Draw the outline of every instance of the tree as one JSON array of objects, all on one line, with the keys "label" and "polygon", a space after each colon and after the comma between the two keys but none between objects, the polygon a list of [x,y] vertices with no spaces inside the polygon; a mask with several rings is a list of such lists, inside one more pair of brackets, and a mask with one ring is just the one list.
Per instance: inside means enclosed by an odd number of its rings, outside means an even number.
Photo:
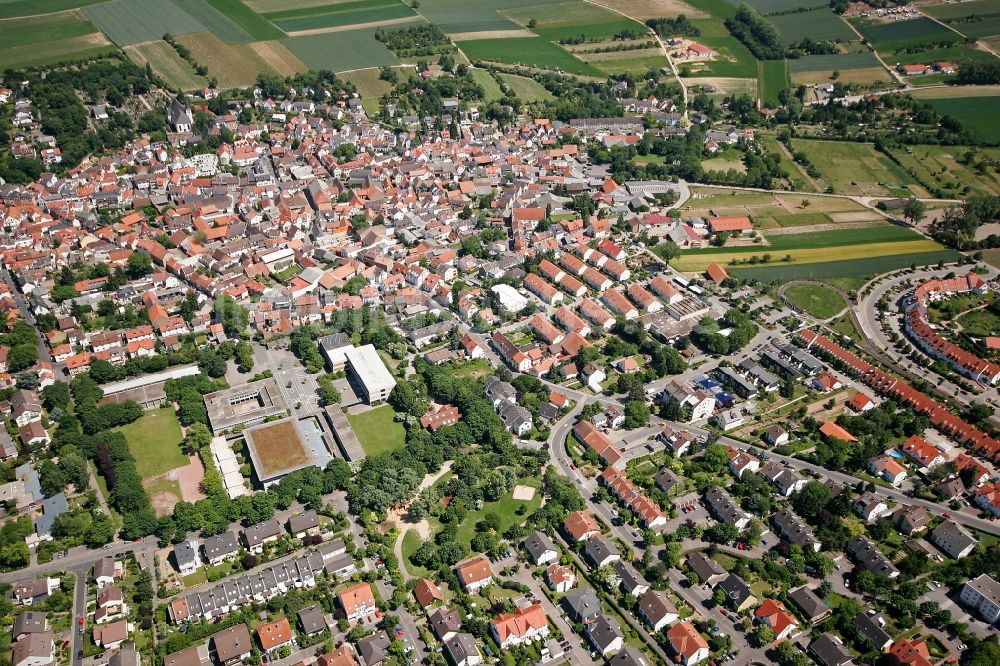
[{"label": "tree", "polygon": [[47,497],[51,497],[63,491],[67,483],[66,477],[62,470],[56,464],[49,460],[44,460],[39,469],[40,484],[43,494]]},{"label": "tree", "polygon": [[235,359],[242,373],[243,372],[250,372],[254,366],[254,356],[252,347],[250,342],[245,340],[241,340],[236,344],[235,355]]},{"label": "tree", "polygon": [[128,257],[127,264],[127,274],[130,278],[135,279],[151,274],[153,271],[152,258],[148,253],[140,251],[132,254]]},{"label": "tree", "polygon": [[196,453],[211,443],[212,435],[207,425],[200,423],[193,423],[188,429],[183,442],[183,446],[188,453]]},{"label": "tree", "polygon": [[914,225],[922,219],[926,211],[926,204],[915,197],[910,197],[903,208],[903,215],[905,219]]},{"label": "tree", "polygon": [[234,298],[228,295],[225,295],[216,300],[214,311],[216,321],[223,324],[224,329],[227,335],[231,337],[237,337],[246,331],[249,325],[249,313],[247,309],[237,303]]},{"label": "tree", "polygon": [[650,416],[650,411],[644,400],[631,400],[626,402],[624,407],[625,419],[625,427],[629,429],[633,429],[641,427],[648,423]]},{"label": "tree", "polygon": [[995,635],[988,639],[980,641],[976,641],[971,644],[962,661],[963,666],[994,666],[1000,662],[1000,646],[997,641],[997,637]]},{"label": "tree", "polygon": [[831,492],[828,486],[821,482],[816,480],[808,482],[802,490],[792,496],[791,501],[793,507],[796,513],[807,519],[817,516],[830,500]]},{"label": "tree", "polygon": [[96,548],[113,541],[115,528],[113,521],[105,514],[99,511],[94,513],[92,522],[84,538],[86,545],[91,548]]},{"label": "tree", "polygon": [[38,360],[37,346],[33,343],[23,343],[14,345],[10,350],[7,361],[8,371],[13,372],[17,372],[32,367]]},{"label": "tree", "polygon": [[776,638],[774,631],[769,625],[760,622],[753,630],[754,637],[757,645],[762,647],[763,646],[771,644]]}]

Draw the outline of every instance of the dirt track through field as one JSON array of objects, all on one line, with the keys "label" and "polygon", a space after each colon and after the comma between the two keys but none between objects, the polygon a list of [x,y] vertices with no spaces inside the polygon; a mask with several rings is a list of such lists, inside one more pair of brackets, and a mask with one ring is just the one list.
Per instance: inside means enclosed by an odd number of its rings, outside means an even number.
[{"label": "dirt track through field", "polygon": [[393,25],[416,22],[419,17],[409,16],[404,17],[371,22],[321,28],[289,32],[287,33],[289,37],[294,37],[351,31],[359,29],[374,28]]}]

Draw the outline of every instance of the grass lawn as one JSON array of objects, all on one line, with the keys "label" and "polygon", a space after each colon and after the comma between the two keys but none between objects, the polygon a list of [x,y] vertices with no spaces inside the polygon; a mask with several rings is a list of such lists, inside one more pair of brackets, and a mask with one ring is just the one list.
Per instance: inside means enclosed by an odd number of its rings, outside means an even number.
[{"label": "grass lawn", "polygon": [[913,177],[874,148],[873,144],[837,142],[799,139],[792,142],[794,149],[804,151],[820,173],[824,183],[832,187],[835,193],[875,196],[909,196],[908,186],[915,183]]},{"label": "grass lawn", "polygon": [[207,582],[208,576],[204,567],[200,567],[196,572],[182,578],[183,583],[185,587],[192,587]]},{"label": "grass lawn", "polygon": [[854,324],[849,314],[845,314],[829,323],[829,326],[842,335],[846,336],[856,342],[861,342],[861,336]]},{"label": "grass lawn", "polygon": [[126,438],[130,450],[135,459],[137,471],[143,479],[153,477],[188,464],[188,459],[181,450],[180,445],[182,438],[181,426],[172,408],[167,407],[154,410],[147,410],[139,420],[118,429]]},{"label": "grass lawn", "polygon": [[[475,527],[483,519],[486,514],[491,512],[500,516],[501,534],[517,523],[521,523],[534,511],[541,505],[541,493],[537,491],[531,501],[514,500],[510,492],[495,502],[485,502],[483,508],[477,511],[469,511],[456,533],[456,541],[468,545],[476,534]],[[517,484],[530,486],[540,488],[540,480],[536,478],[518,479]],[[520,506],[525,506],[526,510],[523,515],[517,515],[516,511]]]},{"label": "grass lawn", "polygon": [[372,457],[400,449],[405,445],[405,430],[402,424],[394,421],[395,413],[391,406],[384,405],[357,415],[347,414],[348,420],[360,441],[367,456]]},{"label": "grass lawn", "polygon": [[413,564],[410,560],[411,556],[418,550],[422,543],[421,539],[415,530],[412,529],[405,532],[402,545],[403,563],[400,564],[414,577],[426,577],[429,573],[427,569]]},{"label": "grass lawn", "polygon": [[827,319],[839,313],[847,305],[841,295],[830,287],[821,284],[811,283],[791,285],[784,293],[785,297],[799,308],[820,319]]},{"label": "grass lawn", "polygon": [[762,100],[777,102],[778,95],[782,90],[788,86],[788,81],[787,64],[785,60],[773,60],[771,61],[762,61],[758,62],[758,78],[759,94]]},{"label": "grass lawn", "polygon": [[1000,317],[988,308],[984,308],[968,312],[960,316],[958,320],[962,327],[963,332],[977,337],[996,335],[1000,328]]},{"label": "grass lawn", "polygon": [[550,101],[554,99],[553,95],[538,82],[533,79],[516,75],[501,73],[499,76],[510,86],[516,96],[528,103],[540,101]]}]

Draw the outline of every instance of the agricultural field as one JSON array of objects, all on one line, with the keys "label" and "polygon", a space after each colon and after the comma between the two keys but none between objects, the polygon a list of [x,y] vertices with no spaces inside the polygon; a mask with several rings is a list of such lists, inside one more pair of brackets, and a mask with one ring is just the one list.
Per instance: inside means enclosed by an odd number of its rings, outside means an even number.
[{"label": "agricultural field", "polygon": [[726,28],[718,19],[696,20],[692,22],[702,31],[697,42],[712,47],[719,55],[715,58],[705,62],[677,63],[682,69],[687,63],[696,76],[705,76],[743,78],[755,78],[757,74],[757,61],[746,47],[738,40],[731,36]]},{"label": "agricultural field", "polygon": [[498,82],[488,71],[476,68],[470,68],[470,73],[473,78],[480,86],[484,92],[484,101],[488,102],[500,99],[503,95],[502,91]]},{"label": "agricultural field", "polygon": [[885,273],[909,267],[913,265],[920,266],[936,264],[940,262],[953,262],[964,256],[954,250],[938,249],[939,250],[878,256],[867,258],[858,258],[810,263],[789,263],[775,262],[768,265],[749,267],[726,267],[727,271],[738,279],[754,279],[763,282],[785,282],[796,280],[847,278]]},{"label": "agricultural field", "polygon": [[380,79],[380,69],[374,68],[359,70],[343,75],[342,79],[355,85],[358,93],[363,99],[376,99],[391,90],[392,84],[386,81]]},{"label": "agricultural field", "polygon": [[[915,94],[914,96],[922,99],[941,115],[946,115],[955,118],[966,128],[984,142],[992,144],[1000,144],[1000,124],[996,123],[1000,115],[1000,95],[963,97],[940,97],[936,95],[925,97]],[[945,91],[952,95],[956,94],[954,89],[935,89],[939,91]]]},{"label": "agricultural field", "polygon": [[262,41],[276,39],[284,37],[283,33],[269,21],[259,15],[248,7],[240,0],[203,0],[223,15],[237,24],[251,36],[253,40]]},{"label": "agricultural field", "polygon": [[102,33],[93,33],[49,42],[45,44],[44,50],[40,50],[38,44],[28,44],[11,47],[0,47],[0,64],[5,68],[15,68],[31,66],[43,66],[76,59],[82,60],[115,53],[117,49]]},{"label": "agricultural field", "polygon": [[542,69],[556,69],[575,74],[604,78],[604,73],[593,66],[579,60],[558,46],[539,37],[520,37],[501,39],[481,39],[457,42],[458,46],[473,61],[478,60],[520,65]]},{"label": "agricultural field", "polygon": [[459,33],[519,29],[519,25],[501,14],[499,10],[510,10],[531,6],[543,6],[547,3],[543,0],[463,0],[459,3],[452,0],[422,0],[418,9],[427,20],[440,26],[445,33]]},{"label": "agricultural field", "polygon": [[146,42],[159,39],[167,32],[177,35],[206,31],[207,27],[200,21],[185,11],[174,0],[110,0],[112,1],[88,7],[84,10],[88,16],[112,42],[121,46]]},{"label": "agricultural field", "polygon": [[816,318],[825,320],[835,316],[848,305],[839,292],[826,285],[815,283],[791,284],[784,292],[784,296],[794,305]]},{"label": "agricultural field", "polygon": [[771,61],[758,61],[758,86],[760,100],[777,102],[779,93],[788,86],[788,77],[787,62],[783,60],[775,60]]},{"label": "agricultural field", "polygon": [[275,73],[261,56],[248,44],[228,44],[209,31],[177,37],[177,41],[187,47],[196,61],[208,68],[208,75],[216,78],[220,87],[224,89],[248,87],[254,83],[258,73]]},{"label": "agricultural field", "polygon": [[294,32],[357,24],[378,22],[415,16],[415,11],[398,0],[357,0],[334,4],[285,10],[266,14],[267,18],[290,34]]},{"label": "agricultural field", "polygon": [[799,42],[803,37],[807,36],[819,41],[845,42],[856,40],[857,36],[841,17],[826,7],[809,11],[767,17],[768,21],[775,25],[784,41],[789,44]]},{"label": "agricultural field", "polygon": [[794,150],[804,152],[819,172],[824,184],[831,187],[835,193],[869,196],[908,196],[908,187],[916,182],[908,173],[874,148],[872,144],[795,139],[792,144]]},{"label": "agricultural field", "polygon": [[[807,193],[770,193],[692,186],[692,196],[681,209],[684,216],[743,215],[753,218],[755,228],[765,231],[789,228],[795,228],[795,235],[818,225],[834,225],[838,228],[855,232],[860,228],[876,226],[887,227],[883,217],[878,213],[848,198],[811,195]],[[779,245],[790,242],[773,232],[768,240]],[[885,240],[886,236],[861,235],[865,242]],[[819,236],[813,235],[812,242],[818,242]]]},{"label": "agricultural field", "polygon": [[889,53],[897,49],[920,45],[930,42],[948,41],[953,42],[960,40],[959,35],[931,19],[925,17],[921,18],[894,22],[884,22],[869,20],[855,19],[851,22],[865,38],[881,53]]},{"label": "agricultural field", "polygon": [[253,40],[251,34],[236,22],[204,0],[174,0],[175,4],[185,11],[201,23],[205,29],[210,31],[225,41],[230,42],[248,42]]},{"label": "agricultural field", "polygon": [[769,153],[779,156],[781,168],[785,170],[788,174],[788,184],[793,186],[795,190],[804,191],[815,191],[811,184],[797,165],[793,162],[774,136],[769,135],[765,136],[757,135],[757,141],[763,145]]},{"label": "agricultural field", "polygon": [[642,49],[605,53],[583,54],[575,54],[579,59],[596,67],[609,74],[630,73],[642,75],[651,70],[656,70],[669,65],[661,49],[657,48]]},{"label": "agricultural field", "polygon": [[967,37],[977,38],[1000,35],[1000,8],[994,0],[973,0],[964,2],[927,6],[921,7],[921,11],[940,20]]},{"label": "agricultural field", "polygon": [[507,74],[498,74],[511,88],[517,97],[528,103],[537,102],[545,102],[554,99],[553,95],[539,83],[533,79],[525,77]]},{"label": "agricultural field", "polygon": [[617,34],[623,31],[630,31],[640,34],[647,34],[650,30],[644,25],[605,8],[576,0],[566,1],[500,11],[503,15],[525,27],[531,19],[535,20],[537,24],[531,31],[547,40],[557,42],[582,36],[586,42],[594,42],[610,40]]},{"label": "agricultural field", "polygon": [[365,28],[338,32],[299,36],[284,40],[284,44],[303,62],[312,69],[326,69],[338,72],[359,69],[366,69],[385,65],[396,66],[400,64],[399,59],[374,37],[375,28]]},{"label": "agricultural field", "polygon": [[168,86],[181,91],[189,91],[201,89],[207,85],[207,79],[197,75],[193,67],[187,62],[180,58],[175,49],[161,39],[141,44],[125,46],[123,50],[136,63],[142,65],[149,64],[153,69],[154,73],[162,79]]},{"label": "agricultural field", "polygon": [[601,4],[621,12],[637,20],[642,21],[653,18],[674,18],[681,14],[693,19],[706,17],[707,15],[692,5],[679,0],[601,0]]},{"label": "agricultural field", "polygon": [[[958,62],[962,60],[987,61],[994,61],[997,57],[985,50],[963,46],[953,46],[951,47],[930,49],[914,53],[896,53],[882,55],[888,65],[893,66],[897,64],[917,64],[932,63],[936,61],[945,61]],[[911,83],[915,82],[928,77],[911,77]]]},{"label": "agricultural field", "polygon": [[[903,146],[891,150],[892,154],[921,182],[934,183],[951,191],[953,197],[958,198],[969,192],[980,194],[1000,195],[1000,175],[983,163],[983,158],[994,160],[1000,159],[1000,153],[997,149],[989,150],[972,149],[958,146],[930,146]],[[967,151],[974,155],[973,164],[964,164]],[[975,167],[976,163],[982,164],[981,169]]]},{"label": "agricultural field", "polygon": [[808,85],[833,81],[833,71],[839,72],[838,80],[861,85],[890,80],[890,75],[871,51],[823,55],[810,55],[788,61],[792,84],[807,84]]},{"label": "agricultural field", "polygon": [[8,0],[0,3],[0,19],[35,16],[47,13],[53,13],[76,9],[103,1],[104,0]]},{"label": "agricultural field", "polygon": [[802,0],[728,0],[735,6],[746,4],[755,9],[763,15],[765,15],[797,9],[803,5]]},{"label": "agricultural field", "polygon": [[258,56],[265,61],[268,66],[280,76],[284,77],[306,72],[309,68],[281,41],[261,41],[248,44]]},{"label": "agricultural field", "polygon": [[683,81],[691,93],[698,94],[704,90],[715,90],[707,95],[717,99],[734,94],[746,94],[756,98],[758,91],[757,79],[753,78],[711,77],[699,78],[684,78]]}]

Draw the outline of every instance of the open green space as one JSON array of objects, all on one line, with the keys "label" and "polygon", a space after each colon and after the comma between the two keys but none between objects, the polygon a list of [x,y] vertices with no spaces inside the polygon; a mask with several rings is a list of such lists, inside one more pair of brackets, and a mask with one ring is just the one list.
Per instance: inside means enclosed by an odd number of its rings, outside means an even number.
[{"label": "open green space", "polygon": [[807,36],[817,41],[845,42],[855,40],[857,36],[840,16],[827,7],[822,8],[768,17],[767,20],[777,28],[782,39],[788,44],[798,43]]},{"label": "open green space", "polygon": [[[4,36],[0,43],[4,49],[14,47],[36,44],[46,44],[50,42],[95,33],[97,29],[90,21],[86,20],[80,12],[72,11],[54,14],[4,20],[0,21],[0,31]],[[0,63],[6,65],[5,61]]]},{"label": "open green space", "polygon": [[960,35],[931,19],[926,17],[889,23],[872,20],[856,19],[851,21],[858,30],[878,51],[882,52],[935,42],[955,42],[960,39]]},{"label": "open green space", "polygon": [[368,457],[372,457],[400,449],[405,445],[405,430],[402,424],[395,421],[395,413],[391,406],[384,405],[355,415],[347,414],[347,418],[359,440]]},{"label": "open green space", "polygon": [[84,10],[90,18],[111,41],[121,46],[160,39],[165,33],[179,35],[207,30],[206,26],[171,0],[111,0],[110,2],[89,6]]},{"label": "open green space", "polygon": [[548,101],[554,99],[553,95],[538,82],[531,78],[508,74],[500,74],[499,76],[508,84],[517,96],[526,102]]},{"label": "open green space", "polygon": [[950,116],[956,119],[967,129],[984,142],[992,144],[1000,144],[1000,123],[996,122],[1000,115],[1000,96],[980,96],[971,98],[952,98],[930,99],[923,100],[941,115]]},{"label": "open green space", "polygon": [[770,61],[759,61],[757,78],[760,98],[765,101],[778,101],[778,94],[788,86],[787,62],[783,60],[774,60]]},{"label": "open green space", "polygon": [[961,324],[963,332],[976,337],[992,336],[997,335],[1000,330],[1000,317],[994,311],[989,308],[981,308],[961,314],[958,318],[958,322]]},{"label": "open green space", "polygon": [[[984,50],[961,46],[952,46],[925,50],[912,53],[903,53],[883,54],[883,57],[890,66],[898,64],[928,64],[939,61],[948,61],[957,63],[963,60],[969,60],[983,62],[995,61],[996,56]],[[927,80],[927,76],[911,77],[911,83]]]},{"label": "open green space", "polygon": [[905,196],[909,194],[908,186],[915,183],[913,177],[870,144],[798,139],[792,141],[793,150],[803,151],[820,173],[823,182],[839,194],[853,194],[873,196]]},{"label": "open green space", "polygon": [[105,0],[6,0],[0,3],[0,19],[16,17],[34,16],[64,11],[102,2]]},{"label": "open green space", "polygon": [[803,7],[817,6],[821,6],[823,3],[799,0],[730,0],[731,4],[738,6],[741,4],[746,4],[755,9],[760,13],[765,15],[793,10],[797,10]]},{"label": "open green space", "polygon": [[495,78],[488,71],[476,68],[470,68],[470,74],[476,82],[484,91],[484,101],[492,101],[500,99],[502,95],[501,89]]},{"label": "open green space", "polygon": [[458,45],[471,60],[491,61],[552,70],[557,69],[570,73],[603,78],[604,74],[596,68],[579,60],[560,47],[540,37],[517,37],[497,39],[481,39],[458,42]]},{"label": "open green space", "polygon": [[283,40],[284,44],[309,67],[315,70],[326,69],[337,72],[400,64],[399,59],[374,37],[375,28],[367,28],[331,33],[299,36]]},{"label": "open green space", "polygon": [[[312,8],[309,10],[295,10],[268,15],[279,26],[289,32],[380,21],[402,18],[415,15],[415,11],[398,0],[363,0],[359,2],[353,2]],[[306,11],[310,13],[300,13]]]},{"label": "open green space", "polygon": [[413,577],[426,577],[429,573],[427,569],[411,563],[411,557],[420,547],[422,542],[420,537],[416,530],[410,529],[404,533],[402,547],[403,562],[401,564]]},{"label": "open green space", "polygon": [[784,295],[792,304],[819,319],[827,319],[836,315],[844,309],[847,304],[841,295],[832,288],[826,285],[815,283],[801,283],[791,285],[785,290]]},{"label": "open green space", "polygon": [[4,68],[39,67],[70,61],[84,60],[117,53],[118,49],[109,43],[103,35],[94,33],[60,40],[46,42],[43,50],[36,43],[7,48],[0,47],[0,62]]},{"label": "open green space", "polygon": [[720,20],[712,19],[700,19],[691,21],[701,32],[698,42],[711,47],[719,54],[715,59],[702,63],[693,62],[691,65],[697,76],[731,77],[736,78],[753,78],[757,76],[757,61],[744,44],[731,35]]},{"label": "open green space", "polygon": [[174,410],[168,407],[146,411],[139,420],[117,429],[125,436],[130,451],[135,459],[136,469],[140,476],[145,479],[163,474],[173,469],[187,465],[189,461],[181,450],[182,430]]},{"label": "open green space", "polygon": [[729,273],[739,279],[754,279],[765,283],[774,282],[787,282],[792,280],[838,278],[889,272],[915,265],[919,266],[956,261],[963,256],[955,250],[942,250],[889,255],[875,257],[813,263],[773,263],[768,265],[751,267],[743,266],[726,267]]},{"label": "open green space", "polygon": [[[770,263],[800,265],[852,260],[864,260],[894,255],[926,253],[939,250],[942,246],[931,240],[910,241],[819,247],[778,248],[768,247],[735,247],[726,253],[700,253],[696,251],[687,251],[670,264],[680,272],[702,272],[711,262],[726,266],[731,262],[750,261],[755,256],[762,260],[765,254],[770,255]],[[736,264],[732,268],[738,268],[748,264]],[[783,261],[786,255],[790,257],[790,261]]]}]

